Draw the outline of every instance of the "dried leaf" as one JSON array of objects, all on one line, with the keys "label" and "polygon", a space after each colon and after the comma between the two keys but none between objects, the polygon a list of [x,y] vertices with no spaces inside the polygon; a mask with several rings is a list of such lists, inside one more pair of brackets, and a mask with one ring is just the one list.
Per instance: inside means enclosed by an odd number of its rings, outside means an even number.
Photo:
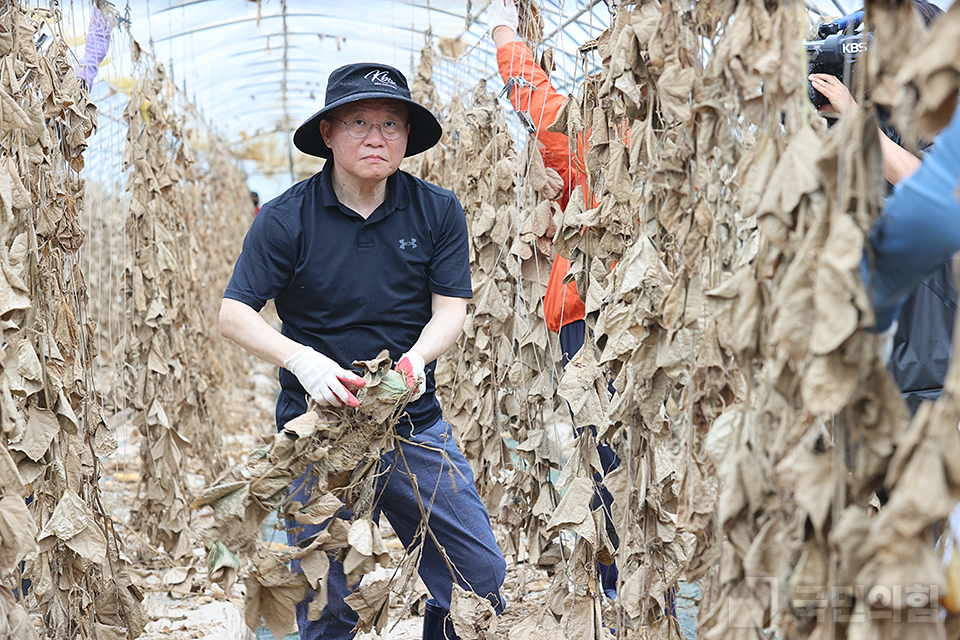
[{"label": "dried leaf", "polygon": [[322,613],[328,602],[328,576],[330,564],[329,559],[323,551],[313,551],[300,559],[300,567],[307,579],[308,583],[314,594],[309,606],[309,613],[308,618],[312,620],[319,620]]},{"label": "dried leaf", "polygon": [[302,573],[290,571],[280,559],[260,551],[253,559],[253,567],[245,583],[247,588],[245,619],[247,626],[254,632],[259,628],[261,616],[274,638],[281,638],[296,630],[296,604],[303,600],[307,593],[307,581]]},{"label": "dried leaf", "polygon": [[25,492],[25,486],[15,463],[6,447],[0,446],[0,487],[4,487],[6,491],[11,494],[23,496]]},{"label": "dried leaf", "polygon": [[241,566],[240,558],[234,554],[220,541],[214,541],[210,547],[207,561],[208,575],[210,581],[220,584],[228,594],[237,577],[237,573]]},{"label": "dried leaf", "polygon": [[93,512],[76,494],[69,490],[64,492],[52,514],[40,533],[38,540],[42,549],[49,548],[56,538],[82,557],[97,564],[102,564],[106,558],[106,539],[97,525]]},{"label": "dried leaf", "polygon": [[593,517],[592,504],[595,488],[591,478],[578,477],[573,480],[567,488],[559,504],[551,517],[547,527],[547,532],[555,532],[561,529],[569,528],[585,538],[592,546],[597,547],[599,541]]},{"label": "dried leaf", "polygon": [[379,634],[386,625],[389,606],[391,580],[387,579],[379,579],[375,580],[367,579],[362,582],[344,601],[358,614],[359,620],[356,626],[357,631],[365,633],[375,630]]},{"label": "dried leaf", "polygon": [[497,623],[497,615],[490,601],[471,591],[466,591],[454,582],[452,589],[450,616],[457,636],[462,640],[482,640],[496,637]]},{"label": "dried leaf", "polygon": [[294,514],[295,519],[302,524],[312,524],[317,525],[322,524],[345,508],[342,501],[331,493],[325,493],[312,499]]},{"label": "dried leaf", "polygon": [[346,576],[348,586],[352,587],[366,574],[373,570],[378,562],[383,567],[389,566],[389,553],[384,544],[379,532],[379,527],[368,518],[364,518],[355,521],[350,525],[347,539],[349,547],[343,563],[343,570]]},{"label": "dried leaf", "polygon": [[60,423],[55,413],[51,411],[32,406],[28,406],[27,411],[27,419],[26,428],[21,438],[17,441],[10,444],[10,448],[24,453],[32,460],[37,461],[41,459],[47,451],[54,438],[60,431]]},{"label": "dried leaf", "polygon": [[0,498],[0,569],[7,571],[13,571],[24,557],[36,549],[37,530],[34,520],[27,507],[23,498],[18,495],[5,495]]},{"label": "dried leaf", "polygon": [[568,402],[574,417],[574,424],[579,427],[595,426],[601,433],[609,421],[607,410],[609,403],[609,392],[607,388],[607,378],[596,361],[592,349],[582,348],[568,364],[563,373],[557,393]]}]

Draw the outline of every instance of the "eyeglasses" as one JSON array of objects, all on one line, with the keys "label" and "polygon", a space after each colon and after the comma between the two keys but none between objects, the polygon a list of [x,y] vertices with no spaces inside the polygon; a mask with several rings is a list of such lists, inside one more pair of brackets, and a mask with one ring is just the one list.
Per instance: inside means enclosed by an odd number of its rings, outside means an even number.
[{"label": "eyeglasses", "polygon": [[385,121],[378,124],[369,122],[361,118],[357,118],[347,121],[331,116],[332,119],[339,121],[345,125],[346,131],[349,136],[356,139],[364,139],[374,127],[378,128],[382,137],[386,140],[392,141],[400,138],[408,126],[407,124],[392,120]]}]

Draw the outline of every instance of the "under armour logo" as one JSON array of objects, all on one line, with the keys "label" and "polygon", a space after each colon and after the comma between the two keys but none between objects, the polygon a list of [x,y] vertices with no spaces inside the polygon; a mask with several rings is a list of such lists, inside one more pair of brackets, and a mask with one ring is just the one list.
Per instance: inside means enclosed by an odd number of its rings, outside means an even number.
[{"label": "under armour logo", "polygon": [[404,250],[409,247],[413,249],[417,248],[417,239],[412,237],[409,241],[402,239],[399,240],[400,249]]},{"label": "under armour logo", "polygon": [[391,86],[397,89],[397,82],[390,76],[388,71],[384,70],[374,70],[365,75],[364,78],[370,80],[372,83],[383,86]]}]

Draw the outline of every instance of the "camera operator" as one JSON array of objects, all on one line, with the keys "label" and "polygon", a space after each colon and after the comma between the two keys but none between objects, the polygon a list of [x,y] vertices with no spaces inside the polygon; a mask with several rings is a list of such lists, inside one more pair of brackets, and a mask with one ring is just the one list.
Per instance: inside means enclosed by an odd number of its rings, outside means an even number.
[{"label": "camera operator", "polygon": [[[960,105],[954,111],[950,124],[937,136],[930,152],[926,154],[917,170],[898,185],[872,229],[870,241],[873,252],[873,261],[865,257],[860,268],[867,286],[873,297],[878,332],[885,332],[898,321],[903,328],[906,303],[914,296],[931,280],[926,276],[932,272],[936,275],[944,265],[949,266],[955,253],[960,250],[960,200],[957,195],[960,184]],[[946,348],[949,357],[949,343]]]},{"label": "camera operator", "polygon": [[[892,227],[884,224],[882,216],[872,236],[877,260],[877,281],[878,329],[893,332],[892,349],[888,364],[892,374],[912,413],[916,412],[922,400],[935,400],[941,393],[949,363],[954,322],[959,296],[951,272],[951,252],[941,255],[939,264],[922,264],[922,272],[911,270],[910,263],[900,256],[895,261],[885,258],[890,252],[882,249],[895,243],[910,245],[914,233],[920,232],[922,225]],[[898,132],[887,124],[887,114],[879,109],[883,174],[892,189],[898,187],[888,206],[895,201],[903,201],[899,185],[918,170],[922,160],[901,146]],[[824,73],[809,74],[811,87],[822,94],[826,102],[819,108],[821,112],[831,112],[840,117],[857,105],[851,93],[838,77]],[[923,282],[910,281],[912,286],[891,299],[882,284],[883,273],[898,272],[912,277],[919,273]],[[913,0],[912,5],[927,27],[944,12],[927,0]],[[916,216],[924,216],[925,208],[918,207]]]},{"label": "camera operator", "polygon": [[[921,159],[901,146],[898,132],[886,123],[887,114],[881,111],[880,115],[881,151],[883,163],[884,178],[892,185],[898,184],[901,180],[910,175],[920,166]],[[857,105],[849,90],[837,76],[827,73],[812,73],[808,77],[811,87],[822,95],[826,102],[818,108],[821,112],[832,113],[839,117]],[[926,0],[912,0],[913,7],[928,28],[943,12],[940,8]]]},{"label": "camera operator", "polygon": [[[957,193],[960,180],[960,109],[959,105],[954,111],[951,122],[939,135],[923,158],[904,167],[898,164],[898,158],[914,157],[886,136],[881,136],[885,178],[897,185],[871,232],[872,261],[866,254],[861,264],[861,273],[874,302],[877,331],[891,336],[892,348],[888,366],[912,413],[916,413],[922,401],[935,401],[941,394],[950,362],[952,337],[958,302],[958,296],[951,269],[955,253],[960,250],[960,200]],[[845,87],[834,78],[815,84],[811,76],[811,85],[823,94],[840,115],[854,103]],[[942,540],[945,563],[954,552],[950,540],[960,540],[960,507],[958,503],[948,520],[952,535],[946,533]],[[942,11],[928,3],[915,1],[914,6],[928,26]],[[876,492],[882,503],[887,499],[886,490]],[[896,167],[909,173],[896,180]]]}]

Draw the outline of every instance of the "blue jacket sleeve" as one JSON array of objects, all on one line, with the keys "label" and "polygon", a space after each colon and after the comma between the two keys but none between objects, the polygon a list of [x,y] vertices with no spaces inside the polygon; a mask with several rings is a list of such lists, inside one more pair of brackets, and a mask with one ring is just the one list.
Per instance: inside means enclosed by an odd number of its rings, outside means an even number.
[{"label": "blue jacket sleeve", "polygon": [[939,265],[960,250],[960,203],[957,192],[960,181],[960,107],[957,107],[950,123],[935,140],[933,148],[924,158],[920,168],[898,185],[872,230],[870,239],[874,255],[872,268],[867,254],[860,266],[868,291],[872,290],[878,331],[883,331],[891,326],[906,295]]}]

